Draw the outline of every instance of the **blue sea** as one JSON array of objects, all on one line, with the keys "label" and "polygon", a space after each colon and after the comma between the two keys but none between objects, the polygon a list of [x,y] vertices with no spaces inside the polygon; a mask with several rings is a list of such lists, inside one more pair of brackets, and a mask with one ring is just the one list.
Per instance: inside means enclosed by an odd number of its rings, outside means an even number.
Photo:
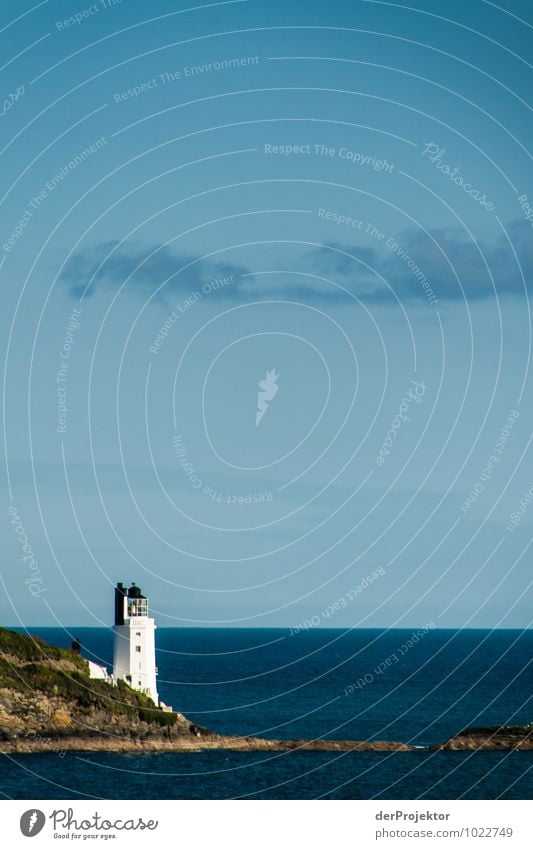
[{"label": "blue sea", "polygon": [[[533,719],[532,692],[533,631],[430,630],[413,642],[411,630],[309,630],[293,635],[288,629],[160,629],[156,632],[160,698],[197,723],[218,732],[281,738],[317,738],[403,741],[421,746],[446,740],[468,726],[527,723]],[[265,753],[223,751],[135,755],[55,753],[9,756],[0,759],[0,791],[6,798],[59,799],[96,798],[183,799],[267,798],[282,799],[518,799],[531,798],[533,787],[533,752],[427,752],[423,750],[403,753],[287,752]],[[69,646],[74,634],[80,639],[84,656],[111,667],[113,642],[112,630],[81,628],[71,632],[61,629],[29,630],[55,645]]]}]

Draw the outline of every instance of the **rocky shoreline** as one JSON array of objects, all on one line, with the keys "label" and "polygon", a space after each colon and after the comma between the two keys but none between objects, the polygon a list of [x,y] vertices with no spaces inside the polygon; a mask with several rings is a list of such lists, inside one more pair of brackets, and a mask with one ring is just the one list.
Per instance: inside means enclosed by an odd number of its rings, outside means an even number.
[{"label": "rocky shoreline", "polygon": [[52,752],[64,757],[68,751],[109,753],[188,752],[222,749],[238,751],[255,751],[408,752],[421,751],[504,750],[533,751],[533,725],[466,729],[448,741],[424,747],[395,741],[313,740],[285,740],[219,734],[191,723],[182,713],[161,711],[148,697],[121,683],[116,687],[89,677],[87,661],[71,651],[50,646],[40,640],[0,628],[0,755]]},{"label": "rocky shoreline", "polygon": [[211,733],[180,735],[172,739],[161,737],[115,737],[103,733],[99,736],[86,736],[81,735],[63,736],[22,735],[0,741],[0,754],[53,753],[63,755],[68,752],[143,753],[193,752],[215,750],[282,752],[295,751],[364,752],[431,752],[477,750],[500,750],[533,751],[533,729],[529,726],[467,730],[446,742],[429,746],[421,746],[391,741],[319,740],[294,739],[286,740],[222,735]]},{"label": "rocky shoreline", "polygon": [[200,738],[182,739],[174,741],[156,740],[143,741],[123,739],[111,741],[103,738],[72,738],[29,740],[19,740],[0,743],[0,754],[14,754],[52,752],[59,754],[68,752],[136,753],[195,752],[209,750],[258,751],[278,752],[299,750],[310,751],[408,751],[417,748],[405,744],[383,741],[372,742],[312,740],[279,740],[254,737],[235,737],[216,735],[210,735]]}]

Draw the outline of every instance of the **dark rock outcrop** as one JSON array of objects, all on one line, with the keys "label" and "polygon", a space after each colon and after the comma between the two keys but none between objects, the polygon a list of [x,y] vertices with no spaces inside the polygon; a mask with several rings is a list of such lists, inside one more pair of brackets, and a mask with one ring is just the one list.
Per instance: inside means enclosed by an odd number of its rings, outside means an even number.
[{"label": "dark rock outcrop", "polygon": [[533,724],[518,726],[500,726],[484,728],[470,728],[463,731],[446,742],[429,747],[433,751],[452,751],[477,749],[506,750],[512,749],[517,750],[533,750]]}]

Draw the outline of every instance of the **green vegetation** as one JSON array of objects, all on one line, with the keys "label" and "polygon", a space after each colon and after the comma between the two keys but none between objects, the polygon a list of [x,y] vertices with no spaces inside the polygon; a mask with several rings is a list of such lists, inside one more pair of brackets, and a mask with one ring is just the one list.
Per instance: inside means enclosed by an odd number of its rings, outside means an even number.
[{"label": "green vegetation", "polygon": [[83,670],[87,671],[87,663],[78,655],[70,650],[51,646],[39,638],[34,636],[30,637],[7,629],[0,628],[0,657],[4,655],[11,655],[25,661],[39,661],[45,659],[59,661],[65,660],[75,664]]},{"label": "green vegetation", "polygon": [[166,727],[174,725],[178,719],[175,713],[161,711],[148,696],[129,687],[125,682],[119,681],[116,687],[100,680],[90,679],[87,662],[73,651],[50,646],[38,638],[25,636],[12,631],[0,628],[0,688],[7,688],[31,695],[34,690],[49,697],[61,697],[85,711],[103,711],[133,721],[137,720]]}]

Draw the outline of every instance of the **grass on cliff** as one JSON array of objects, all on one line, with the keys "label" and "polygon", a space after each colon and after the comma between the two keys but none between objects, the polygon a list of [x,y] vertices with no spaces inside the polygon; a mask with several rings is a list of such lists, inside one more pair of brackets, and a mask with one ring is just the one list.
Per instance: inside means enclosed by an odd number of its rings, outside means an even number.
[{"label": "grass on cliff", "polygon": [[30,695],[34,690],[51,697],[61,697],[87,711],[102,711],[133,721],[138,720],[163,726],[173,726],[178,719],[175,713],[161,711],[148,696],[131,688],[120,680],[117,687],[95,679],[90,679],[87,661],[71,650],[55,647],[36,637],[29,637],[0,627],[0,688],[6,688]]},{"label": "grass on cliff", "polygon": [[87,671],[87,663],[78,655],[70,650],[48,645],[45,641],[35,636],[30,637],[4,628],[0,628],[0,656],[6,655],[15,656],[21,660],[28,661],[39,661],[44,658],[57,661],[68,661],[80,667],[80,670]]}]

